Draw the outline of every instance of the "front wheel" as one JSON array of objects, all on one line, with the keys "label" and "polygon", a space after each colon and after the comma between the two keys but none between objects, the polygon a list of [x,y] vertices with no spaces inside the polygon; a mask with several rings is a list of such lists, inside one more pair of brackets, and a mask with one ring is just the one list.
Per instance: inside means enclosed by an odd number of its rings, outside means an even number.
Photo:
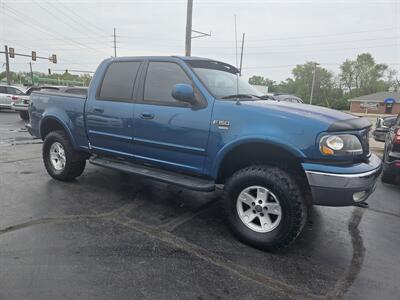
[{"label": "front wheel", "polygon": [[48,134],[43,143],[43,152],[42,150],[44,164],[49,175],[58,180],[65,181],[70,181],[81,175],[85,168],[86,160],[82,154],[74,150],[71,143],[66,135],[63,131],[56,131]]},{"label": "front wheel", "polygon": [[396,175],[389,171],[385,170],[382,173],[382,174],[381,178],[382,182],[390,184],[394,184],[396,180]]},{"label": "front wheel", "polygon": [[252,166],[237,171],[227,182],[224,189],[223,203],[229,224],[234,234],[242,241],[258,248],[272,251],[285,248],[293,242],[300,233],[305,223],[307,216],[307,209],[301,192],[297,184],[288,173],[276,167],[262,166]]},{"label": "front wheel", "polygon": [[19,111],[20,118],[23,120],[29,120],[29,113],[26,111]]}]

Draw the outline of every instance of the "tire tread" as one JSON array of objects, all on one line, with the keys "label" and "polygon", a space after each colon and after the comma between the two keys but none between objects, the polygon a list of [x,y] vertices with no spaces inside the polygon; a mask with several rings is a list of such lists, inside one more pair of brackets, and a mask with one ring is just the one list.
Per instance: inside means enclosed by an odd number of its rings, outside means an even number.
[{"label": "tire tread", "polygon": [[[85,168],[86,163],[86,159],[78,151],[74,150],[72,145],[69,139],[64,131],[52,131],[45,137],[43,145],[43,159],[46,169],[50,176],[58,180],[65,181],[71,181],[80,176],[83,172]],[[59,174],[55,173],[48,158],[47,152],[46,148],[48,143],[53,139],[59,141],[63,145],[64,149],[67,159],[67,163],[63,171]]]},{"label": "tire tread", "polygon": [[[245,242],[253,245],[259,248],[271,251],[281,250],[289,246],[298,236],[301,232],[305,224],[307,217],[307,208],[303,199],[303,196],[296,182],[288,173],[277,167],[262,165],[254,165],[242,169],[233,174],[231,178],[226,183],[223,196],[223,201],[225,204],[229,201],[233,201],[230,197],[230,192],[238,181],[239,182],[244,178],[252,177],[257,178],[263,178],[268,177],[269,180],[280,185],[282,190],[286,191],[289,199],[292,203],[292,218],[291,226],[282,237],[271,243],[265,244],[255,241],[250,240],[238,234],[239,239]],[[225,210],[226,215],[230,213],[228,210]],[[234,232],[237,236],[237,232],[234,229]],[[226,216],[230,220],[230,216]]]}]

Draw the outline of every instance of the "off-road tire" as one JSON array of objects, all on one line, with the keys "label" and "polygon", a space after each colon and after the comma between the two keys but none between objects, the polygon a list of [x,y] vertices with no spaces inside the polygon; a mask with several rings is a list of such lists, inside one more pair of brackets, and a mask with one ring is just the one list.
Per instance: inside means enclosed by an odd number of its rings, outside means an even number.
[{"label": "off-road tire", "polygon": [[[42,152],[43,160],[45,167],[49,175],[55,179],[62,181],[72,181],[77,177],[81,175],[85,168],[86,162],[85,156],[78,152],[74,150],[70,141],[64,131],[55,131],[48,134],[45,138],[43,144]],[[56,142],[60,143],[64,149],[66,161],[63,170],[58,170],[54,168],[50,160],[50,149],[51,145]]]},{"label": "off-road tire", "polygon": [[385,170],[382,172],[381,181],[388,184],[394,184],[396,179],[396,175],[391,172],[390,172],[386,170]]},{"label": "off-road tire", "polygon": [[19,111],[19,114],[21,119],[26,121],[29,120],[29,113],[26,111]]},{"label": "off-road tire", "polygon": [[[222,203],[224,207],[227,220],[230,227],[236,237],[241,241],[257,248],[269,251],[275,251],[283,249],[289,246],[298,236],[301,232],[307,220],[307,207],[302,193],[298,185],[291,175],[285,171],[276,167],[261,165],[247,167],[236,172],[232,176],[225,184]],[[241,221],[236,208],[236,202],[239,195],[246,188],[253,185],[263,186],[276,195],[281,205],[282,217],[278,226],[270,232],[257,232],[249,228]]]}]

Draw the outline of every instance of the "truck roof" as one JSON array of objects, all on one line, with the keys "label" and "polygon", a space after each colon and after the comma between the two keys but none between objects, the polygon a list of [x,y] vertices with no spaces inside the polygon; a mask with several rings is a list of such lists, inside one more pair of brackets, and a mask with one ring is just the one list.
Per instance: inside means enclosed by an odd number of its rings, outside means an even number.
[{"label": "truck roof", "polygon": [[212,59],[202,57],[184,56],[124,56],[120,57],[114,57],[109,59],[115,61],[121,60],[121,61],[129,59],[172,59],[170,60],[176,59],[180,59],[185,61],[194,60],[210,60]]},{"label": "truck roof", "polygon": [[188,62],[192,62],[191,64],[201,65],[205,66],[206,65],[210,66],[215,64],[216,63],[224,67],[220,67],[223,69],[229,72],[235,73],[239,73],[239,72],[238,68],[230,64],[216,60],[211,59],[202,57],[184,56],[127,56],[125,57],[114,57],[104,60],[107,61],[126,61],[132,59],[144,59],[155,60],[160,59],[165,60],[176,61],[177,59],[180,60]]}]

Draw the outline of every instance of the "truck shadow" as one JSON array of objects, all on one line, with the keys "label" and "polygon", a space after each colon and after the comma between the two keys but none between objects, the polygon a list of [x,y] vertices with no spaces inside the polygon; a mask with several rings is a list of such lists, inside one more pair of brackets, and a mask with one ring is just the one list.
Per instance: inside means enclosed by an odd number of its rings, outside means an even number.
[{"label": "truck shadow", "polygon": [[206,250],[209,254],[222,256],[230,262],[269,278],[273,278],[294,286],[314,295],[343,295],[354,280],[362,264],[363,252],[362,240],[356,228],[360,220],[358,209],[356,214],[352,214],[353,208],[333,208],[311,207],[307,224],[296,242],[287,249],[279,253],[269,253],[252,248],[237,241],[230,232],[224,221],[224,216],[220,201],[221,191],[209,193],[200,193],[110,170],[90,168],[75,184],[85,189],[98,193],[107,190],[125,203],[130,201],[136,205],[125,214],[128,221],[139,222],[157,230],[170,233],[177,237]]}]

